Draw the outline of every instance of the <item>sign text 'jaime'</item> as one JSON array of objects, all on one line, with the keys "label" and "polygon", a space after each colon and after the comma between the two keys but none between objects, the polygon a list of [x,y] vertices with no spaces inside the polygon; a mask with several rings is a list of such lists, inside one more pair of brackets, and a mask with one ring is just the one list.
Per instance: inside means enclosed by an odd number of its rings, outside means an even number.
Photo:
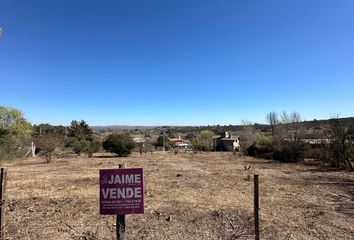
[{"label": "sign text 'jaime'", "polygon": [[144,199],[143,176],[143,168],[122,168],[120,169],[100,169],[100,214],[108,215],[125,214],[131,214],[144,213]]}]

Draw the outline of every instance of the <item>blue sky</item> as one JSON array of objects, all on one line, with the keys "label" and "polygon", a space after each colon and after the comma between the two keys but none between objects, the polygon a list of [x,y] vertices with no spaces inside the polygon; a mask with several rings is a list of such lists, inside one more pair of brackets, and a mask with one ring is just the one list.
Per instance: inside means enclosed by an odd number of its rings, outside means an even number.
[{"label": "blue sky", "polygon": [[218,0],[212,1],[154,0],[98,1],[88,0],[32,1],[0,0],[0,27],[4,30],[0,41],[0,104],[20,108],[32,123],[48,123],[68,125],[72,119],[84,119],[92,125],[127,124],[132,125],[178,125],[239,124],[242,118],[257,122],[265,122],[265,116],[268,111],[297,110],[306,120],[328,118],[332,115],[354,116],[354,1],[350,0],[332,1],[323,0],[275,1],[234,1]]}]

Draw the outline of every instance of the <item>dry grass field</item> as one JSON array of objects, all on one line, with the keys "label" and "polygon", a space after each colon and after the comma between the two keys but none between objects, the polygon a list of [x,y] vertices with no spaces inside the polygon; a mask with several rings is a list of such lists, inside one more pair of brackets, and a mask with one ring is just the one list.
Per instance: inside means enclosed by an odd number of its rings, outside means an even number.
[{"label": "dry grass field", "polygon": [[[253,173],[258,172],[260,180],[260,203],[261,239],[354,239],[354,174],[346,171],[326,171],[317,166],[290,164],[275,165],[264,160],[241,156],[235,156],[230,153],[180,153],[176,155],[171,153],[156,153],[143,156],[136,153],[129,157],[120,159],[108,154],[98,154],[92,159],[71,155],[54,158],[51,163],[45,164],[42,159],[38,158],[8,162],[2,164],[8,171],[6,221],[7,237],[14,240],[23,239],[75,239],[79,240],[115,239],[115,216],[99,216],[99,208],[98,169],[116,167],[118,163],[124,161],[128,167],[143,167],[145,174],[145,214],[127,216],[127,239],[253,239]],[[251,165],[251,170],[245,170],[244,165]]]}]

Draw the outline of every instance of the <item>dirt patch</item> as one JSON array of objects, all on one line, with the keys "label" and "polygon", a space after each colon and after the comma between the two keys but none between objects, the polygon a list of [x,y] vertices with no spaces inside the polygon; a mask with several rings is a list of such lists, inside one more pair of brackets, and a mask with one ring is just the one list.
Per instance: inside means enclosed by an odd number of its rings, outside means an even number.
[{"label": "dirt patch", "polygon": [[9,162],[4,165],[8,170],[8,186],[7,190],[8,202],[6,211],[8,239],[84,239],[88,240],[103,239],[115,239],[115,216],[99,216],[98,211],[98,169],[116,167],[118,163],[124,161],[128,167],[143,167],[145,175],[145,214],[127,216],[127,239],[253,239],[253,173],[258,172],[260,181],[260,203],[261,235],[263,239],[353,239],[354,234],[353,193],[354,173],[342,171],[322,171],[315,166],[304,166],[296,164],[275,165],[271,162],[247,157],[235,156],[230,153],[169,153],[157,152],[153,154],[141,155],[135,153],[127,158],[118,158],[110,154],[100,154],[91,159],[70,155],[54,159],[51,163],[45,164],[42,159],[36,158]]}]

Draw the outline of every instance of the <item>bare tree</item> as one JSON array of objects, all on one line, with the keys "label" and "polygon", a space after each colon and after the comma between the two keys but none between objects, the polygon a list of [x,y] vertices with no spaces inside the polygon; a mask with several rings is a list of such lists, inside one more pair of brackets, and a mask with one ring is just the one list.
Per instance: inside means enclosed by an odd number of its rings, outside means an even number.
[{"label": "bare tree", "polygon": [[354,126],[347,126],[340,120],[338,116],[337,117],[333,117],[330,121],[329,133],[331,138],[330,149],[333,158],[332,165],[335,167],[340,167],[348,165],[353,172],[354,170],[351,161],[353,150],[353,143],[352,139],[354,134]]},{"label": "bare tree", "polygon": [[299,161],[303,159],[303,150],[304,144],[302,140],[303,140],[304,129],[302,124],[301,121],[301,117],[299,113],[294,111],[293,112],[289,114],[285,111],[283,111],[280,118],[281,120],[281,124],[284,136],[284,137],[283,141],[288,148],[289,153],[291,159],[290,160],[295,162]]},{"label": "bare tree", "polygon": [[283,111],[281,115],[281,122],[283,125],[287,130],[287,135],[288,139],[292,142],[296,142],[296,141],[300,140],[300,134],[301,134],[303,129],[301,123],[301,117],[299,113],[297,112],[293,112],[289,114],[285,111]]},{"label": "bare tree", "polygon": [[241,147],[243,150],[247,150],[250,146],[256,142],[257,133],[257,129],[255,127],[253,122],[246,120],[242,119],[241,122],[243,129],[244,130],[240,133],[241,143]]},{"label": "bare tree", "polygon": [[270,112],[266,115],[266,119],[270,126],[271,126],[271,130],[273,139],[275,139],[275,129],[277,124],[279,124],[279,121],[277,113],[273,111],[274,112]]},{"label": "bare tree", "polygon": [[45,157],[46,159],[46,163],[47,163],[51,162],[52,156],[52,155],[57,145],[58,147],[58,141],[57,137],[52,134],[43,134],[39,136],[38,136],[36,140],[36,143],[42,153]]}]

